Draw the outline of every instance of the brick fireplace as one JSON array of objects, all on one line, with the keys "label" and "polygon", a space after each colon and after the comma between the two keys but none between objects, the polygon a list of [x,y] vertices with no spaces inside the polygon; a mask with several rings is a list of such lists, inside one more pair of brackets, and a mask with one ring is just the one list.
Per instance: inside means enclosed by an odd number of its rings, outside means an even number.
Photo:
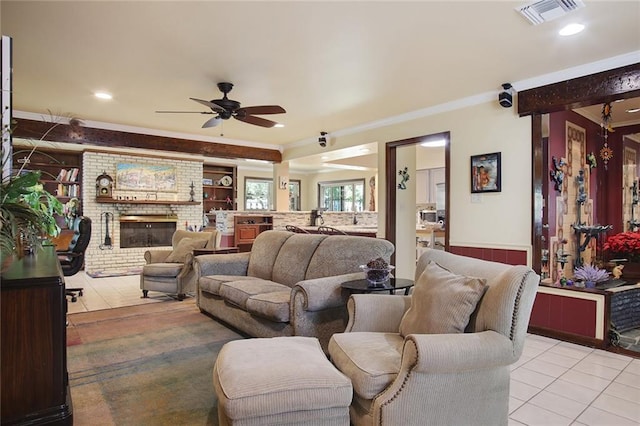
[{"label": "brick fireplace", "polygon": [[[101,273],[124,273],[139,270],[144,264],[144,253],[151,247],[171,247],[171,236],[176,229],[184,229],[189,226],[198,229],[202,224],[202,204],[182,205],[169,202],[165,204],[151,204],[137,201],[145,198],[138,197],[113,204],[96,202],[96,177],[105,172],[115,179],[117,164],[170,165],[176,167],[177,191],[170,196],[178,202],[190,200],[190,186],[193,181],[196,201],[202,199],[202,162],[166,157],[151,157],[110,153],[95,151],[84,151],[83,157],[82,207],[84,215],[92,219],[92,238],[86,253],[85,270],[89,275],[97,275]],[[127,229],[123,235],[120,225],[125,223],[144,224],[132,226],[143,236],[131,237]],[[143,234],[145,223],[164,228],[161,241],[157,238],[161,234],[154,228],[149,241],[149,233]],[[108,246],[104,244],[106,229],[105,217],[109,218],[109,231],[112,245]]]},{"label": "brick fireplace", "polygon": [[126,216],[122,215],[119,220],[120,230],[120,248],[156,247],[171,246],[172,242],[172,238],[177,226],[177,215],[171,215],[167,216],[149,215]]}]

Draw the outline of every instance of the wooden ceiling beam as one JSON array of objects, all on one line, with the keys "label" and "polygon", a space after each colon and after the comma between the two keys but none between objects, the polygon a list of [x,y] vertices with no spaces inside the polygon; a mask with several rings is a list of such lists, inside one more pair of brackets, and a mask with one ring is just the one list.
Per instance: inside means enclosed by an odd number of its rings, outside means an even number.
[{"label": "wooden ceiling beam", "polygon": [[51,122],[14,118],[15,124],[12,134],[14,137],[70,143],[90,146],[134,148],[176,152],[201,155],[207,157],[212,157],[230,159],[255,159],[278,163],[282,161],[282,153],[278,150],[241,146],[201,141],[127,132],[61,124],[54,126]]}]

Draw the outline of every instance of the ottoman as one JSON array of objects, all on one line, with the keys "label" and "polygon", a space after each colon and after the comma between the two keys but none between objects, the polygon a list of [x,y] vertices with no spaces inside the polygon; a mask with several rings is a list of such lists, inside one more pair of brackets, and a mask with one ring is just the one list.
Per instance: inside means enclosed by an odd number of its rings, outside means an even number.
[{"label": "ottoman", "polygon": [[293,336],[289,337],[257,338],[228,342],[222,348],[214,365],[213,376],[215,390],[218,400],[218,417],[220,425],[349,425],[349,407],[352,397],[352,386],[350,380],[334,367],[326,357],[317,338]]}]

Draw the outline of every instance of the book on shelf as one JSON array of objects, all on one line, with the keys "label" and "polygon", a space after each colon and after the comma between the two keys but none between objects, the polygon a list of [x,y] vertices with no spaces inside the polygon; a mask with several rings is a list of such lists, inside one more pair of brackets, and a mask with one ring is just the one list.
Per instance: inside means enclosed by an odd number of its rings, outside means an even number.
[{"label": "book on shelf", "polygon": [[70,169],[60,169],[56,179],[57,180],[61,182],[76,182],[78,177],[79,172],[79,168],[72,168]]}]

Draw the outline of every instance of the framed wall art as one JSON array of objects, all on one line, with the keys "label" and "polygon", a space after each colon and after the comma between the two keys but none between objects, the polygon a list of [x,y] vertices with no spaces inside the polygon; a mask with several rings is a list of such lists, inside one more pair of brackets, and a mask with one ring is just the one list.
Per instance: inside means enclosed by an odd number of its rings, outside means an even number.
[{"label": "framed wall art", "polygon": [[167,165],[128,164],[117,164],[116,169],[116,189],[121,190],[156,191],[157,192],[177,192],[177,182],[176,167]]},{"label": "framed wall art", "polygon": [[500,192],[501,190],[501,153],[499,152],[494,153],[471,156],[471,193]]}]

